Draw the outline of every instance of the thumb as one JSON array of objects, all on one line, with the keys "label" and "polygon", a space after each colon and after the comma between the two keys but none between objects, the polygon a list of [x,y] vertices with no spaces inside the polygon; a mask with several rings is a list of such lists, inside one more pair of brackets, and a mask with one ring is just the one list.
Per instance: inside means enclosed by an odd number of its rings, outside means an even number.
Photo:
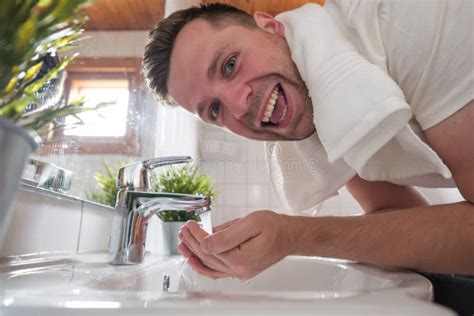
[{"label": "thumb", "polygon": [[249,239],[253,237],[258,234],[257,228],[252,222],[248,220],[248,216],[244,218],[236,221],[231,225],[226,228],[204,238],[201,244],[201,249],[204,253],[209,254],[219,254],[230,250],[240,245]]}]

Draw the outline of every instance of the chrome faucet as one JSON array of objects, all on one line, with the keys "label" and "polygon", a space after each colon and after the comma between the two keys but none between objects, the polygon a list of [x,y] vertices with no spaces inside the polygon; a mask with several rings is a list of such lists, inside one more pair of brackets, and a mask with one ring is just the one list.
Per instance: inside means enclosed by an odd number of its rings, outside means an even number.
[{"label": "chrome faucet", "polygon": [[71,187],[71,183],[72,177],[73,172],[69,170],[59,167],[53,164],[35,159],[29,159],[28,165],[34,166],[34,173],[32,176],[28,177],[23,176],[21,180],[22,183],[28,185],[41,188],[47,189],[61,193],[68,193]]},{"label": "chrome faucet", "polygon": [[131,163],[120,168],[118,172],[117,185],[118,190],[109,249],[109,264],[122,265],[137,264],[143,262],[148,222],[152,216],[162,211],[167,210],[194,212],[198,215],[211,210],[211,201],[209,197],[172,193],[165,193],[153,192],[151,184],[151,171],[158,167],[174,164],[191,162],[193,158],[186,156],[176,156],[151,159],[146,161]]}]

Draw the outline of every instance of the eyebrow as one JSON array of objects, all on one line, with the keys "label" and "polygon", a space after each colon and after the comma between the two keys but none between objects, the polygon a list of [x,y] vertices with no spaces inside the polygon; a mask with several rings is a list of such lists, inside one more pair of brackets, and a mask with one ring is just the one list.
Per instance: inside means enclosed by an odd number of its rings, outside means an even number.
[{"label": "eyebrow", "polygon": [[208,80],[212,80],[214,78],[216,71],[218,62],[222,55],[223,55],[224,51],[228,49],[228,47],[232,45],[234,43],[228,43],[217,51],[216,51],[208,68],[207,75]]},{"label": "eyebrow", "polygon": [[[212,80],[214,77],[216,73],[217,67],[217,65],[221,57],[228,48],[229,47],[233,45],[233,42],[227,44],[222,47],[217,51],[216,51],[208,68],[207,72],[207,76],[208,80]],[[199,117],[203,118],[203,114],[205,111],[206,103],[204,102],[200,102],[197,107],[197,110]]]}]

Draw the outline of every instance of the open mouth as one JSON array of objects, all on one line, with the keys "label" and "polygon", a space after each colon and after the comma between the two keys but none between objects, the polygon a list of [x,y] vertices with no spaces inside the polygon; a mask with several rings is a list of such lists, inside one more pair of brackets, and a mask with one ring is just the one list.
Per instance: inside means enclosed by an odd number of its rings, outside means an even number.
[{"label": "open mouth", "polygon": [[271,94],[267,104],[262,118],[261,123],[263,127],[270,126],[279,126],[283,122],[286,117],[288,109],[288,105],[287,102],[286,97],[280,84],[277,84],[273,90]]}]

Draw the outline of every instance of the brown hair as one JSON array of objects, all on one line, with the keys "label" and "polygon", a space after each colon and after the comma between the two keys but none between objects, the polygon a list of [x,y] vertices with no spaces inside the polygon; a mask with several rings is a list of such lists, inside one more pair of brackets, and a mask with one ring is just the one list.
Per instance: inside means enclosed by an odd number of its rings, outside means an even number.
[{"label": "brown hair", "polygon": [[162,20],[149,34],[149,41],[145,48],[145,51],[143,59],[142,70],[148,86],[153,92],[158,99],[166,101],[171,104],[175,102],[169,97],[168,92],[167,81],[169,73],[171,55],[177,35],[187,23],[197,18],[201,18],[209,22],[216,27],[222,27],[231,22],[250,28],[256,27],[256,23],[248,13],[230,5],[219,3],[205,4],[174,12],[167,18]]}]

